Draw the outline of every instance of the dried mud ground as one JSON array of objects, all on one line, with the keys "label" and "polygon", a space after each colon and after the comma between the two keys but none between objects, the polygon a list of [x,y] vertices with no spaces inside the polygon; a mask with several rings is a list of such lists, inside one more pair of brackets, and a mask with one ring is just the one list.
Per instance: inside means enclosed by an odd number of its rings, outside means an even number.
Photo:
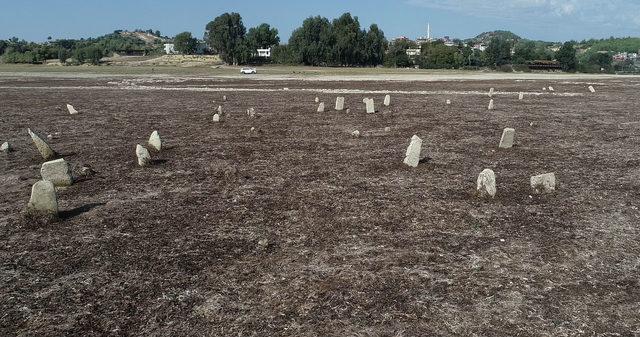
[{"label": "dried mud ground", "polygon": [[[627,336],[640,335],[640,81],[636,79],[601,80],[590,83],[562,81],[342,82],[187,79],[175,81],[33,78],[0,78],[0,141],[10,141],[17,151],[0,156],[0,336],[116,335],[197,336]],[[25,129],[53,135],[50,145],[72,164],[78,181],[71,187],[58,190],[61,220],[50,223],[28,220],[22,214],[42,162]],[[152,130],[158,130],[166,145],[149,168],[136,166],[135,144],[145,144]],[[498,194],[494,200],[481,200],[474,195],[477,176],[485,167],[496,171]],[[529,176],[555,171],[558,181],[556,194],[531,195]],[[432,158],[414,169],[401,164],[410,139],[415,133],[423,139],[423,155]],[[379,106],[386,91],[394,91],[391,106],[371,115],[364,113],[363,97],[373,97]],[[515,127],[517,146],[507,151],[497,148],[504,127]],[[337,94],[320,89],[344,89],[349,113],[331,111]],[[224,123],[214,124],[210,118],[219,103],[230,115]],[[495,110],[487,111],[489,87],[496,87]],[[327,104],[327,113],[316,113],[316,95]],[[97,173],[86,177],[77,174],[87,164]],[[81,113],[70,117],[64,104],[72,103]],[[249,119],[244,111],[254,106],[259,118]],[[598,92],[589,94],[587,85],[593,84]],[[363,134],[359,139],[350,136],[355,129]],[[540,90],[551,84],[556,92]]]}]

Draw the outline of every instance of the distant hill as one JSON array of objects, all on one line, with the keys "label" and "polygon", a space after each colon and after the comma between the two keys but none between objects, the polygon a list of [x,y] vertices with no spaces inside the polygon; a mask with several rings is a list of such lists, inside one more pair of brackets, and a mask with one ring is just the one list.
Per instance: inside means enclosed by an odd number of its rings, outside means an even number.
[{"label": "distant hill", "polygon": [[522,39],[521,37],[509,31],[496,30],[498,31],[486,32],[482,33],[475,37],[470,39],[465,40],[465,42],[475,44],[488,44],[492,38],[497,37],[503,38],[507,40],[517,41]]}]

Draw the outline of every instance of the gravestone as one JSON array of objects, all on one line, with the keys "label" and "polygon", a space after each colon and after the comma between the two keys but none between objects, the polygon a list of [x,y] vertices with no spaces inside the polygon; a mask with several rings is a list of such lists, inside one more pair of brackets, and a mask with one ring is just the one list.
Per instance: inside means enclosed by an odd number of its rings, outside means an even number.
[{"label": "gravestone", "polygon": [[550,87],[549,85],[548,90],[553,92],[554,91],[555,91],[553,87],[551,85]]},{"label": "gravestone", "polygon": [[153,131],[148,141],[149,146],[159,152],[162,148],[162,142],[160,137],[158,131]]},{"label": "gravestone", "polygon": [[320,101],[319,102],[319,97],[315,97],[315,103],[319,103]]},{"label": "gravestone", "polygon": [[494,88],[492,88],[494,87],[490,88],[489,95],[490,98],[493,97],[494,93]]},{"label": "gravestone", "polygon": [[71,115],[78,114],[78,112],[72,105],[68,104],[66,105],[68,110],[68,111]]},{"label": "gravestone", "polygon": [[247,115],[252,118],[255,117],[255,109],[252,107],[247,110]]},{"label": "gravestone", "polygon": [[215,122],[220,122],[220,115],[216,113],[216,114],[213,115],[212,121]]},{"label": "gravestone", "polygon": [[494,101],[495,100],[491,99],[488,106],[488,110],[493,110],[494,108]]},{"label": "gravestone", "polygon": [[344,110],[345,101],[344,97],[337,97],[336,101],[335,108],[336,111],[340,111]]},{"label": "gravestone", "polygon": [[217,109],[217,114],[222,115],[223,113],[223,109],[221,105],[219,105]]},{"label": "gravestone", "polygon": [[368,99],[366,103],[366,112],[370,114],[373,113],[375,113],[375,107],[374,100],[372,99]]},{"label": "gravestone", "polygon": [[42,164],[41,170],[41,174],[42,180],[49,181],[56,187],[64,187],[72,185],[73,181],[69,164],[65,160],[61,158],[56,160],[46,162]]},{"label": "gravestone", "polygon": [[500,141],[499,148],[507,149],[512,147],[514,143],[515,129],[511,128],[504,128],[503,133]]},{"label": "gravestone", "polygon": [[494,198],[496,193],[496,182],[495,173],[490,169],[485,169],[479,174],[477,181],[477,191],[480,197],[484,198],[489,197]]},{"label": "gravestone", "polygon": [[590,85],[588,88],[591,93],[595,93],[596,91],[594,87]]},{"label": "gravestone", "polygon": [[225,95],[223,95],[223,101],[227,102],[225,101],[227,101],[227,96]]},{"label": "gravestone", "polygon": [[446,100],[446,105],[451,105],[451,100],[449,99]]},{"label": "gravestone", "polygon": [[136,147],[136,155],[138,159],[138,164],[143,167],[149,165],[151,161],[151,157],[148,150],[142,146],[138,144]]},{"label": "gravestone", "polygon": [[390,95],[387,94],[384,99],[383,105],[388,107],[390,104],[391,100]]},{"label": "gravestone", "polygon": [[0,151],[6,153],[11,152],[14,150],[8,142],[4,142],[0,147]]},{"label": "gravestone", "polygon": [[54,185],[49,181],[42,180],[37,182],[32,186],[32,190],[30,200],[27,206],[27,213],[34,214],[56,216],[58,215],[58,205],[56,193]]},{"label": "gravestone", "polygon": [[519,100],[523,100],[524,96],[524,93],[519,93],[519,97],[518,98]]},{"label": "gravestone", "polygon": [[417,167],[419,163],[421,151],[422,141],[416,134],[411,139],[410,145],[408,146],[405,157],[404,163],[412,167]]},{"label": "gravestone", "polygon": [[318,107],[317,110],[317,112],[321,113],[325,111],[325,106],[324,102],[321,102]]},{"label": "gravestone", "polygon": [[551,193],[555,191],[556,183],[555,173],[549,173],[536,176],[532,176],[530,180],[531,186],[533,193],[537,194],[546,193]]},{"label": "gravestone", "polygon": [[391,130],[391,128],[389,127],[385,127],[384,131],[385,129],[385,132],[390,132]]},{"label": "gravestone", "polygon": [[56,154],[50,146],[39,136],[35,133],[28,129],[28,132],[34,144],[37,148],[40,153],[45,160],[50,160],[54,158],[55,158]]}]

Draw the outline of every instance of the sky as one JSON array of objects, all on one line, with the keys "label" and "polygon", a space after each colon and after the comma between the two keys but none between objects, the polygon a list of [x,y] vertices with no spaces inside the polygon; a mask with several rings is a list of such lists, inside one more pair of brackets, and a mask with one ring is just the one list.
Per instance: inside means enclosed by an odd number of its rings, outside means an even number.
[{"label": "sky", "polygon": [[14,36],[31,41],[45,41],[49,35],[54,39],[67,38],[96,37],[119,29],[132,30],[137,28],[159,30],[163,35],[172,36],[183,31],[189,31],[199,38],[203,38],[205,24],[224,12],[239,12],[247,29],[265,22],[279,30],[282,43],[286,42],[294,29],[300,26],[306,17],[319,15],[332,19],[347,11],[358,17],[363,28],[375,22],[389,39],[399,36],[414,38],[426,35],[427,22],[431,24],[432,34],[438,37],[446,36],[465,39],[486,31],[509,30],[525,38],[537,40],[560,41],[629,36],[640,37],[640,0],[394,0],[322,0],[318,1],[284,0],[134,0],[58,0],[54,1],[38,0],[24,0],[18,1],[0,0],[0,39],[7,39]]}]

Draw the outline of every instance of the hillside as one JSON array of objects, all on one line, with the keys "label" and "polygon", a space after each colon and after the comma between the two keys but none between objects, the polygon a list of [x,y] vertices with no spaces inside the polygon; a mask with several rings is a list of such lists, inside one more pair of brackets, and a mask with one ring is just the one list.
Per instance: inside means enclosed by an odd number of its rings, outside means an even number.
[{"label": "hillside", "polygon": [[473,38],[464,41],[468,43],[479,44],[488,44],[492,38],[496,37],[503,38],[509,40],[517,41],[522,39],[521,37],[509,31],[497,30],[498,31],[484,32]]}]

